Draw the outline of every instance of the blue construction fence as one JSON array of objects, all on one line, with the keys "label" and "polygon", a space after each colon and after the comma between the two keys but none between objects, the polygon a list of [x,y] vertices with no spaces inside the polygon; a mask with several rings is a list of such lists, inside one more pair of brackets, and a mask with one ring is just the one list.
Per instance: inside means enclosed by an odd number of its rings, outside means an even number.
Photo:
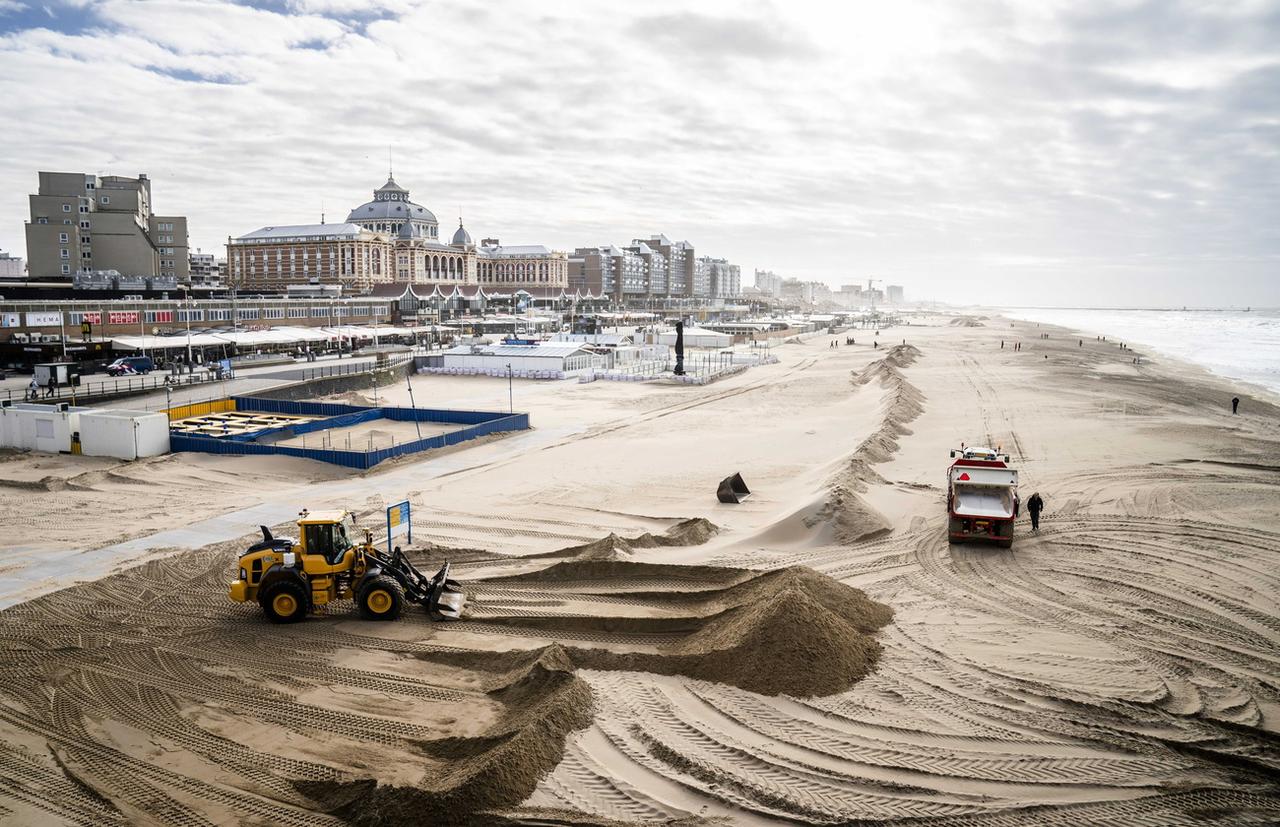
[{"label": "blue construction fence", "polygon": [[[373,408],[343,404],[269,399],[237,396],[231,398],[236,410],[318,417],[312,421],[239,435],[220,437],[170,432],[171,451],[189,451],[230,455],[283,455],[312,459],[357,469],[367,469],[394,457],[450,446],[492,433],[529,429],[529,414],[465,410],[423,409],[395,407]],[[370,451],[281,446],[262,441],[264,437],[283,438],[329,429],[348,427],[380,418],[392,420],[455,424],[462,426],[457,430]]]}]

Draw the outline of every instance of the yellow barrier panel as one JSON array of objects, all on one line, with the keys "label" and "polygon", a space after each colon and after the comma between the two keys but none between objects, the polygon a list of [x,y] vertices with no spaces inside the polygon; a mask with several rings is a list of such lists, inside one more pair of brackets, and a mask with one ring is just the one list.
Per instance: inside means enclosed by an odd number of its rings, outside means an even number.
[{"label": "yellow barrier panel", "polygon": [[215,413],[223,413],[237,410],[235,400],[230,398],[222,399],[173,407],[164,411],[171,422],[183,419]]}]

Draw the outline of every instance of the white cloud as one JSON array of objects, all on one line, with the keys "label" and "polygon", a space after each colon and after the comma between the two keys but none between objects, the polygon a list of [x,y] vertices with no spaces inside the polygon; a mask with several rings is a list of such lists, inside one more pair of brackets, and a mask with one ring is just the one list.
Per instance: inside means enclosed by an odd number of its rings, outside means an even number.
[{"label": "white cloud", "polygon": [[0,169],[0,247],[21,251],[26,202],[39,168],[152,174],[158,209],[190,215],[193,243],[208,249],[264,224],[315,221],[322,207],[336,221],[380,184],[391,144],[398,179],[447,226],[460,208],[474,234],[572,248],[662,231],[744,265],[839,282],[890,275],[918,295],[1018,300],[1017,290],[1049,291],[1078,303],[1079,293],[1124,290],[1130,275],[1137,295],[1166,278],[1180,301],[1232,289],[1255,306],[1276,295],[1277,190],[1280,180],[1280,74],[1259,59],[1278,24],[1272,10],[985,2],[960,5],[916,0],[885,6],[807,2],[607,3],[602,0],[464,4],[289,0],[270,10],[225,2],[98,0],[84,9],[78,35],[44,28],[0,37],[0,93],[13,114]]}]

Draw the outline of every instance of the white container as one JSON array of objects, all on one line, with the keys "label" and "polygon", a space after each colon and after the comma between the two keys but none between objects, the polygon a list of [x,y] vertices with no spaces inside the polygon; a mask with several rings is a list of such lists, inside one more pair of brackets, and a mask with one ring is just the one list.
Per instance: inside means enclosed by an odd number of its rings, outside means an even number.
[{"label": "white container", "polygon": [[156,456],[168,453],[170,449],[168,417],[164,414],[141,411],[106,409],[81,412],[79,419],[82,453],[91,456],[107,456],[129,460],[141,457]]}]

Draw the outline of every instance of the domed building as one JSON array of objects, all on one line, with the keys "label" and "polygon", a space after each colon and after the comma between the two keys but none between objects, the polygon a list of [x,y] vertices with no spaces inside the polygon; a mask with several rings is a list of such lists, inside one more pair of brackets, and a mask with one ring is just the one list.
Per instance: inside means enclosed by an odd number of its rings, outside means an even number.
[{"label": "domed building", "polygon": [[373,191],[373,199],[352,209],[343,224],[308,225],[271,226],[228,241],[229,279],[241,289],[281,290],[293,283],[339,283],[356,292],[366,292],[380,284],[399,283],[437,286],[452,295],[456,287],[508,292],[523,288],[555,291],[567,286],[567,255],[536,245],[502,248],[496,239],[486,239],[477,245],[461,221],[448,244],[440,240],[438,219],[429,209],[410,200],[410,193],[390,175],[385,184]]},{"label": "domed building", "polygon": [[373,200],[352,209],[347,218],[347,222],[371,230],[397,237],[405,223],[409,224],[416,237],[438,240],[438,221],[431,211],[409,200],[409,191],[398,185],[390,174],[387,183],[373,191]]}]

